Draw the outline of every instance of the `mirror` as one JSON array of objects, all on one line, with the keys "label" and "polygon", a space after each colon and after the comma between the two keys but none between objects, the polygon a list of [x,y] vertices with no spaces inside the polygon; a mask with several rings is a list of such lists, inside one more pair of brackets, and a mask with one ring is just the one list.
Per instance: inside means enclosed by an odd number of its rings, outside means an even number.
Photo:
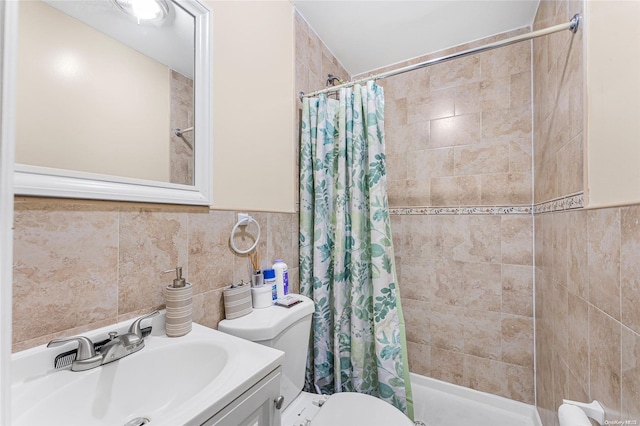
[{"label": "mirror", "polygon": [[[211,33],[211,13],[202,3],[190,0],[43,0],[21,2],[19,12],[18,74],[16,112],[16,194],[61,197],[211,205]],[[137,2],[160,5],[160,15],[146,20],[127,14]]]}]

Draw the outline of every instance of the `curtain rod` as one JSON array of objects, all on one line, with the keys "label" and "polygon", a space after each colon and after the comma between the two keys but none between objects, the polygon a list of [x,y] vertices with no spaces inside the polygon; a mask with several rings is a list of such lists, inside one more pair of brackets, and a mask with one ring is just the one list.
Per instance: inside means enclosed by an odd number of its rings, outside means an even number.
[{"label": "curtain rod", "polygon": [[562,31],[567,29],[574,33],[578,30],[581,18],[579,14],[575,14],[569,22],[542,29],[513,37],[500,41],[488,44],[484,46],[470,49],[415,64],[392,70],[368,77],[334,86],[306,94],[300,91],[299,98],[314,96],[320,94],[338,91],[342,88],[350,87],[356,84],[363,83],[370,80],[375,80],[382,79],[412,71],[473,54],[488,51],[496,48],[505,46]]}]

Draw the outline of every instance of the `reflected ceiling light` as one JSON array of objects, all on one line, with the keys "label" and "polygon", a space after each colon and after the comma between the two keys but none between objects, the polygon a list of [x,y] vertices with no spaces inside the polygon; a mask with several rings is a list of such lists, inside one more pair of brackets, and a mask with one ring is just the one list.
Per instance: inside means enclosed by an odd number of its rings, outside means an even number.
[{"label": "reflected ceiling light", "polygon": [[115,5],[123,12],[137,19],[139,24],[142,21],[161,21],[165,19],[168,14],[168,6],[165,0],[112,0]]}]

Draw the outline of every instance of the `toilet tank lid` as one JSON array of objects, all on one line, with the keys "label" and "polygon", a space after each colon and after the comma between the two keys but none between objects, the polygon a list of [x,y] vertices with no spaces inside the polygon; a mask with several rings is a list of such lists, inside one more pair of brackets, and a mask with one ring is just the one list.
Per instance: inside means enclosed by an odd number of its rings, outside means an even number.
[{"label": "toilet tank lid", "polygon": [[241,317],[229,320],[222,320],[218,325],[218,330],[226,333],[252,341],[258,341],[271,340],[291,325],[314,312],[314,302],[310,299],[302,295],[295,294],[302,302],[288,308],[277,306],[273,306],[261,309],[255,309],[250,313]]}]

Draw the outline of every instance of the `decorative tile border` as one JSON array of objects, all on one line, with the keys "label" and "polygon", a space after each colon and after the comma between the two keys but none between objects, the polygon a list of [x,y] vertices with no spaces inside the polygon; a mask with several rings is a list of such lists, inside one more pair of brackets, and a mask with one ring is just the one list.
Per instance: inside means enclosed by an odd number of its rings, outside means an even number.
[{"label": "decorative tile border", "polygon": [[390,208],[390,214],[393,215],[493,215],[516,214],[532,214],[532,206],[475,206],[473,207],[423,207],[401,208]]},{"label": "decorative tile border", "polygon": [[577,209],[584,207],[584,197],[583,193],[578,193],[572,195],[531,206],[490,206],[444,207],[420,207],[390,208],[389,210],[391,215],[498,215],[551,213],[552,212]]},{"label": "decorative tile border", "polygon": [[535,214],[546,213],[583,208],[584,206],[584,193],[579,193],[557,199],[541,203],[535,205],[533,209]]}]

